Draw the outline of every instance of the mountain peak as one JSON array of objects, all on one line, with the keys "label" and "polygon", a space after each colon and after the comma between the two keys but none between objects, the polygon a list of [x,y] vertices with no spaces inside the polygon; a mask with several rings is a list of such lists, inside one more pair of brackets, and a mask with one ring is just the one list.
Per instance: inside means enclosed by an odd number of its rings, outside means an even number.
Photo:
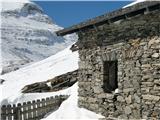
[{"label": "mountain peak", "polygon": [[38,12],[39,13],[43,13],[43,11],[41,7],[36,4],[32,2],[27,1],[21,2],[23,1],[19,2],[16,2],[12,3],[14,2],[10,2],[4,1],[6,2],[2,2],[2,12],[1,10],[2,14],[4,12],[12,12],[10,11],[17,13],[24,13],[21,15],[24,15],[25,13],[25,15],[37,13]]},{"label": "mountain peak", "polygon": [[2,9],[1,7],[2,12],[6,11],[10,11],[17,10],[21,9],[25,3],[30,3],[30,1],[26,0],[12,0],[14,1],[8,0],[2,0],[1,5]]},{"label": "mountain peak", "polygon": [[35,62],[46,58],[62,50],[68,46],[74,43],[77,39],[75,35],[71,35],[67,37],[60,37],[56,36],[55,31],[62,29],[63,28],[57,25],[56,25],[48,15],[44,14],[42,8],[32,2],[25,1],[23,2],[14,2],[14,4],[11,2],[3,2],[2,4],[2,8],[3,10],[1,16],[2,22],[0,30],[1,34],[1,44],[2,64],[3,70],[2,68],[2,73],[11,72],[9,71],[15,70],[19,68],[28,63]]}]

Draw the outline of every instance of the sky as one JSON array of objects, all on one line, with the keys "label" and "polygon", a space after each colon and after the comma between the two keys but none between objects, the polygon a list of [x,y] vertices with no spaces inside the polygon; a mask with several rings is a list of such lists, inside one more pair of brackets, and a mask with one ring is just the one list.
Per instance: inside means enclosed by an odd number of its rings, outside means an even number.
[{"label": "sky", "polygon": [[51,17],[54,22],[59,25],[66,28],[67,27],[69,27],[75,24],[77,24],[91,18],[93,18],[97,16],[102,15],[108,12],[110,12],[117,9],[122,7],[132,2],[130,1],[93,1],[33,1],[36,3],[40,6],[41,6],[44,11],[47,15]]}]

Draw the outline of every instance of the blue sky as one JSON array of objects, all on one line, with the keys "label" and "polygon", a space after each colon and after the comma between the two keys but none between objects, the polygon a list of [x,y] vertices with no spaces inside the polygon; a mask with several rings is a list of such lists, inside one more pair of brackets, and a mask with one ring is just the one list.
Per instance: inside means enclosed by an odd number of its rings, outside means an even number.
[{"label": "blue sky", "polygon": [[34,1],[40,6],[41,6],[45,13],[51,17],[55,23],[63,27],[68,27],[74,24],[76,24],[83,21],[103,14],[117,9],[122,7],[132,2],[130,1],[94,1],[69,1]]}]

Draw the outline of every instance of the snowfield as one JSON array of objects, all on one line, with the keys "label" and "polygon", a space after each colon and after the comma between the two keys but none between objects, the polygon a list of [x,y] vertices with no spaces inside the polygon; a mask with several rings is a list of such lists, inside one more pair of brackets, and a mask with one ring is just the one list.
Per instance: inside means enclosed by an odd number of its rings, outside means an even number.
[{"label": "snowfield", "polygon": [[[30,3],[30,1],[28,0],[12,0],[14,1],[8,0],[1,0],[0,2],[13,3],[11,4],[4,4],[2,10],[3,11],[13,10],[18,9],[22,7],[23,7],[24,3]],[[15,3],[16,3],[16,4],[15,5]]]},{"label": "snowfield", "polygon": [[[69,48],[71,47],[69,47],[64,50],[46,59],[36,63],[20,69],[16,71],[5,74],[0,77],[5,80],[7,81],[5,82],[1,85],[0,86],[2,90],[2,96],[0,99],[0,101],[4,104],[11,103],[15,103],[20,102],[22,101],[18,98],[23,98],[23,101],[21,102],[25,101],[25,98],[28,100],[31,100],[35,99],[35,97],[30,97],[30,99],[28,97],[23,97],[26,95],[30,96],[30,94],[25,94],[25,95],[21,93],[21,89],[26,85],[31,84],[37,82],[45,81],[59,75],[76,70],[77,68],[78,70],[78,52],[72,52]],[[35,96],[41,96],[41,94],[37,94],[39,93],[32,95]]]}]

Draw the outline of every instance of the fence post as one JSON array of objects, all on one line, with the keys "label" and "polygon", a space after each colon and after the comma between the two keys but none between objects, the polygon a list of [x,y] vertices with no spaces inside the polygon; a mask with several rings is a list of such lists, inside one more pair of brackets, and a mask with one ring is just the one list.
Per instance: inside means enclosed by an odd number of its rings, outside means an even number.
[{"label": "fence post", "polygon": [[40,108],[41,110],[40,105],[40,100],[39,99],[36,101],[37,105],[37,119],[39,119],[41,114],[40,111],[41,113]]},{"label": "fence post", "polygon": [[42,101],[42,112],[41,110],[43,116],[44,115],[45,115],[47,111],[46,109],[46,105],[45,104],[46,100],[44,98],[40,101]]},{"label": "fence post", "polygon": [[10,104],[6,106],[8,107],[7,108],[8,120],[12,120],[12,110],[10,109],[12,109]]},{"label": "fence post", "polygon": [[37,111],[36,108],[36,101],[34,100],[32,101],[33,107],[33,119],[36,119],[37,115],[36,112]]},{"label": "fence post", "polygon": [[58,96],[57,95],[57,100],[58,102],[57,101],[58,106],[60,106],[62,101],[62,95]]},{"label": "fence post", "polygon": [[18,102],[17,109],[17,115],[18,113],[17,117],[18,115],[18,120],[22,120],[21,107],[22,107],[20,102],[19,104]]},{"label": "fence post", "polygon": [[50,112],[49,111],[49,102],[50,100],[48,96],[46,99],[46,113]]},{"label": "fence post", "polygon": [[50,97],[49,104],[49,110],[52,111],[52,105],[53,97],[54,96]]},{"label": "fence post", "polygon": [[29,101],[27,102],[28,110],[28,119],[32,118],[32,116],[31,111],[32,113],[31,106],[31,102]]},{"label": "fence post", "polygon": [[17,108],[15,104],[13,104],[13,118],[14,120],[18,120]]},{"label": "fence post", "polygon": [[56,109],[52,106],[55,106],[56,98],[54,97],[51,102],[51,109],[52,107],[51,111],[52,110]]},{"label": "fence post", "polygon": [[6,105],[3,105],[1,109],[1,118],[2,120],[6,120]]},{"label": "fence post", "polygon": [[23,120],[27,120],[27,111],[26,102],[23,102],[22,106],[23,110]]}]

